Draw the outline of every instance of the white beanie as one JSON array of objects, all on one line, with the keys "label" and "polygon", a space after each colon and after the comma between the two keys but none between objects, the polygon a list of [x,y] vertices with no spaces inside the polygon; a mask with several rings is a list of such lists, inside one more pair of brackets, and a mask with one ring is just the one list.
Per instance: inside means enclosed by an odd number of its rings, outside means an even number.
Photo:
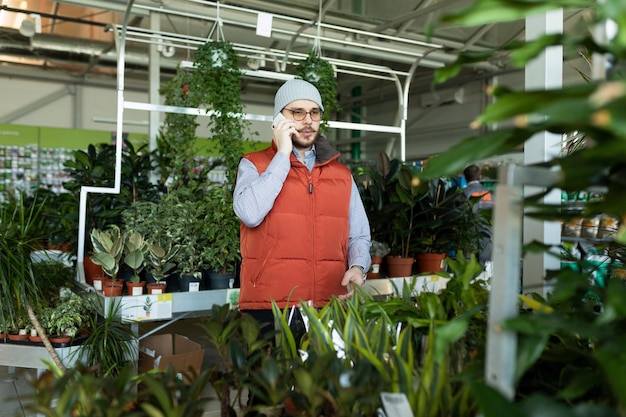
[{"label": "white beanie", "polygon": [[302,79],[291,79],[284,83],[278,90],[275,95],[274,116],[275,117],[290,103],[297,100],[309,100],[315,102],[323,112],[324,109],[320,93],[314,85]]}]

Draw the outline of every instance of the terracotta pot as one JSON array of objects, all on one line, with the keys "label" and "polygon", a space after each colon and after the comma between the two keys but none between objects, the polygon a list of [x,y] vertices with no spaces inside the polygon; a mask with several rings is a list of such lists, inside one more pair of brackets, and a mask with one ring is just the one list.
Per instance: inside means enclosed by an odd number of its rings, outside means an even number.
[{"label": "terracotta pot", "polygon": [[37,336],[29,335],[28,340],[32,343],[38,343],[42,342],[42,340],[41,336]]},{"label": "terracotta pot", "polygon": [[445,253],[416,253],[417,267],[418,273],[431,272],[437,272],[442,271],[443,267],[443,261],[446,255]]},{"label": "terracotta pot", "polygon": [[371,267],[368,273],[367,274],[367,279],[376,279],[380,277],[380,270],[383,258],[381,257],[383,256],[372,256],[371,259]]},{"label": "terracotta pot", "polygon": [[288,416],[305,416],[306,412],[302,410],[301,410],[294,404],[292,399],[289,397],[287,397],[284,402],[284,409]]},{"label": "terracotta pot", "polygon": [[26,341],[29,339],[29,335],[27,334],[21,334],[9,333],[7,336],[9,341]]},{"label": "terracotta pot", "polygon": [[107,286],[116,285],[123,286],[125,281],[121,279],[115,279],[114,281],[109,277],[105,277],[103,281],[103,286]]},{"label": "terracotta pot", "polygon": [[102,291],[104,295],[104,296],[111,297],[121,296],[122,294],[123,287],[122,283],[116,282],[114,283],[110,281],[105,281],[103,284]]},{"label": "terracotta pot", "polygon": [[141,295],[143,294],[146,283],[145,281],[141,281],[137,283],[134,283],[130,281],[126,281],[127,294],[131,296],[136,296]]},{"label": "terracotta pot", "polygon": [[58,250],[63,252],[68,253],[71,245],[69,244],[71,243],[66,243],[54,244],[48,243],[47,245],[47,249],[50,250]]},{"label": "terracotta pot", "polygon": [[49,336],[49,341],[54,344],[66,344],[71,342],[72,340],[73,339],[69,336]]},{"label": "terracotta pot", "polygon": [[86,284],[92,285],[94,277],[100,277],[104,278],[105,275],[101,266],[94,263],[88,255],[83,258],[83,262]]},{"label": "terracotta pot", "polygon": [[387,256],[386,258],[388,273],[389,277],[408,277],[412,275],[412,269],[414,258],[405,258],[397,256]]},{"label": "terracotta pot", "polygon": [[147,286],[147,293],[150,294],[162,294],[166,292],[167,285],[166,284],[152,283],[148,283]]}]

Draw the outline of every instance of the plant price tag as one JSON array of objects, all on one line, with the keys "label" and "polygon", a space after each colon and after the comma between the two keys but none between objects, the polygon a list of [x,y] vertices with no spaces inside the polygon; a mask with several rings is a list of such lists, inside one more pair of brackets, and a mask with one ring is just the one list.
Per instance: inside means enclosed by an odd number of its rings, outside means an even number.
[{"label": "plant price tag", "polygon": [[381,392],[381,400],[385,411],[386,417],[414,417],[414,416],[407,398],[404,393],[397,393]]},{"label": "plant price tag", "polygon": [[163,294],[146,294],[138,296],[127,296],[121,297],[122,313],[122,321],[128,321],[155,320],[168,319],[172,317],[172,308],[173,298],[171,293]]}]

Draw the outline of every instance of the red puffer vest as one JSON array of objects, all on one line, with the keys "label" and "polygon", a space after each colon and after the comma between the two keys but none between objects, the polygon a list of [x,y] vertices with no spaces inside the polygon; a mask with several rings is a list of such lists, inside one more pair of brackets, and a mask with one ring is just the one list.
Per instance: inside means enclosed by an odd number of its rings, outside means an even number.
[{"label": "red puffer vest", "polygon": [[[349,230],[349,212],[352,178],[350,170],[336,160],[339,155],[326,142],[318,140],[316,147],[317,161],[312,173],[291,154],[291,168],[273,207],[259,226],[250,228],[241,223],[241,248],[242,258],[239,309],[270,309],[272,299],[281,307],[311,300],[316,307],[321,307],[334,295],[345,293],[346,289],[340,283],[347,268],[347,261]],[[264,150],[245,155],[257,168],[260,174],[264,172],[277,151],[273,146]]]}]

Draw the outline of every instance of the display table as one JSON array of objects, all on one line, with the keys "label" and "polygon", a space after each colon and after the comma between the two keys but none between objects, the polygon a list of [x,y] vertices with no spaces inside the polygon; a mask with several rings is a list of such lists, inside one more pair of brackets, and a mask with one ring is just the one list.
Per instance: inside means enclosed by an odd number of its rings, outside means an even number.
[{"label": "display table", "polygon": [[[38,377],[45,371],[46,367],[44,360],[53,361],[45,346],[25,343],[0,343],[0,366],[5,366],[9,367],[9,373],[13,373],[13,368],[23,368],[36,369]],[[78,353],[80,345],[55,348],[57,354],[65,366],[71,366],[78,358]]]},{"label": "display table", "polygon": [[424,275],[408,277],[387,278],[371,279],[367,279],[364,286],[368,293],[375,296],[382,296],[401,295],[405,284],[411,289],[412,294],[423,292],[438,292],[445,288],[449,279],[438,275],[434,274],[432,275]]},{"label": "display table", "polygon": [[[122,302],[121,319],[128,322],[139,340],[151,335],[178,320],[184,318],[209,316],[213,305],[236,304],[238,289],[228,289],[226,290],[208,290],[193,292],[180,292],[151,295],[112,297],[103,297],[104,314],[111,309],[111,303]],[[448,279],[437,275],[424,275],[411,277],[370,279],[366,281],[364,288],[371,294],[375,296],[388,296],[401,294],[405,283],[411,287],[413,292],[438,292],[446,286]],[[46,369],[44,360],[52,360],[45,347],[38,345],[30,345],[26,343],[0,343],[0,365],[4,366],[37,369],[38,375]],[[70,366],[78,360],[80,356],[75,352],[80,349],[80,345],[65,347],[59,347],[55,349],[65,366]],[[139,323],[146,321],[158,321],[163,323],[144,334],[139,335]],[[150,314],[143,308],[149,298]],[[87,291],[94,291],[92,287],[84,286]]]}]

